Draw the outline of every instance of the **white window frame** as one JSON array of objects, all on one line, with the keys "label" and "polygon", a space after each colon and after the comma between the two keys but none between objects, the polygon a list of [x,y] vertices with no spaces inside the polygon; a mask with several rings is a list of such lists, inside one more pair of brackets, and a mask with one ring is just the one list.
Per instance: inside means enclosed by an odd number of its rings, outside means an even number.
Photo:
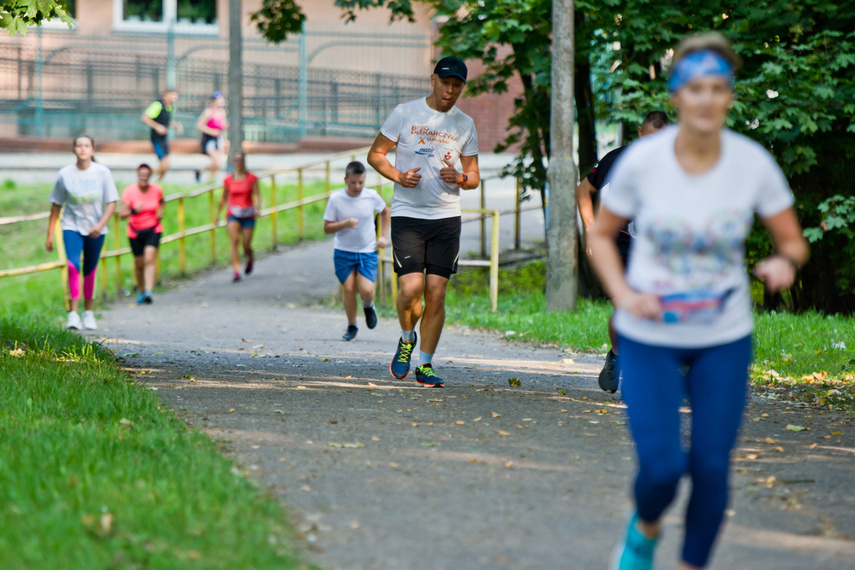
[{"label": "white window frame", "polygon": [[217,35],[219,31],[219,26],[217,21],[211,24],[203,24],[180,22],[177,18],[177,0],[163,0],[163,20],[158,22],[128,21],[123,18],[125,0],[113,0],[113,27],[115,31],[153,33],[165,33],[169,31],[169,21],[175,21],[174,32],[184,34]]}]

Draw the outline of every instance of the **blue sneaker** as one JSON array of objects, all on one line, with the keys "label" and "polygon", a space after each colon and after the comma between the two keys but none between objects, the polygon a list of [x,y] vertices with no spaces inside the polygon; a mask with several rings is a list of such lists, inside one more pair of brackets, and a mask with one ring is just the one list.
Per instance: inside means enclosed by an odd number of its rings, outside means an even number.
[{"label": "blue sneaker", "polygon": [[397,379],[402,380],[408,376],[410,367],[410,361],[413,350],[417,341],[417,336],[414,332],[414,340],[408,343],[399,338],[396,354],[390,364],[390,371],[393,377]]},{"label": "blue sneaker", "polygon": [[145,294],[141,290],[138,294],[138,295],[136,303],[141,305],[145,303],[146,301]]},{"label": "blue sneaker", "polygon": [[612,570],[652,570],[654,561],[654,551],[659,542],[659,538],[651,539],[644,536],[638,529],[637,525],[639,518],[637,513],[633,513],[628,525],[624,543],[616,549],[612,566]]},{"label": "blue sneaker", "polygon": [[439,388],[444,387],[444,380],[439,377],[435,374],[431,364],[426,364],[416,367],[416,382],[423,386]]}]

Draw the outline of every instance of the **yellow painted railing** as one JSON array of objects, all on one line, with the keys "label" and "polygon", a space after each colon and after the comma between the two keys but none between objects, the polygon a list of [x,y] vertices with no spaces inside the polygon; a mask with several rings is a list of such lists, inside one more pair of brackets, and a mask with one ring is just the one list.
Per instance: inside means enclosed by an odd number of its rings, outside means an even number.
[{"label": "yellow painted railing", "polygon": [[[368,147],[326,156],[322,159],[297,166],[265,171],[259,175],[259,180],[269,180],[270,188],[269,205],[259,211],[259,217],[270,217],[273,247],[277,245],[277,222],[279,213],[291,210],[297,211],[297,238],[304,239],[305,223],[304,206],[329,198],[332,186],[330,178],[332,162],[349,157],[352,161],[367,153]],[[173,195],[165,198],[165,202],[176,202],[177,232],[161,237],[161,245],[178,242],[180,272],[187,273],[186,238],[207,232],[210,236],[210,254],[212,264],[217,258],[215,231],[227,223],[216,219],[216,205],[215,192],[223,188],[222,184],[213,184],[189,193]],[[488,178],[481,181],[480,198],[482,208],[466,210],[462,213],[479,215],[463,222],[481,221],[481,259],[460,259],[459,266],[485,266],[490,268],[490,289],[491,309],[495,313],[498,303],[499,225],[500,215],[515,214],[515,248],[520,247],[520,213],[526,209],[520,207],[520,184],[518,179],[516,189],[517,199],[514,209],[504,211],[485,209]],[[102,253],[101,258],[102,270],[101,289],[104,296],[108,295],[109,260],[114,259],[116,290],[123,290],[123,282],[120,257],[131,254],[130,247],[121,247],[121,233],[118,215],[112,219],[113,249]],[[0,278],[60,269],[63,288],[68,306],[68,276],[61,231],[57,222],[55,245],[59,261],[4,270],[0,270]],[[185,201],[207,196],[210,223],[187,229]],[[394,271],[387,273],[387,265],[391,268],[392,259],[381,256],[378,296],[383,304],[386,300],[386,288],[389,283],[392,303],[397,299],[397,280],[387,278],[394,275]],[[276,177],[297,174],[296,200],[277,205],[276,190]],[[324,192],[305,197],[304,172],[324,165]],[[48,213],[0,219],[0,226],[48,218]],[[492,227],[489,259],[486,254],[486,220],[492,216]],[[379,177],[374,187],[378,189],[391,183]],[[160,271],[160,261],[158,257],[158,275]]]}]

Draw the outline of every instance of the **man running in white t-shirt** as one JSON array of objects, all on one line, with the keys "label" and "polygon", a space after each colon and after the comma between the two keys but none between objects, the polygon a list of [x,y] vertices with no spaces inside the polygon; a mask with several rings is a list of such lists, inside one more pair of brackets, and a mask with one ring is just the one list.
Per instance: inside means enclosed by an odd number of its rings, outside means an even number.
[{"label": "man running in white t-shirt", "polygon": [[[417,341],[415,326],[420,319],[421,340],[419,365],[416,369],[416,382],[424,386],[443,387],[445,382],[435,374],[431,362],[444,325],[446,289],[450,276],[457,271],[461,225],[460,189],[476,189],[480,183],[477,134],[472,119],[454,106],[466,83],[468,71],[464,63],[456,57],[445,57],[438,62],[430,78],[432,90],[429,95],[397,106],[384,123],[368,154],[367,162],[382,175],[395,183],[391,207],[391,233],[395,271],[399,277],[400,292],[397,301],[397,311],[402,330],[395,356],[389,367],[394,378],[403,379],[409,374],[411,356]],[[395,166],[388,161],[387,154],[397,145]],[[459,159],[462,169],[459,173],[455,166]]]}]

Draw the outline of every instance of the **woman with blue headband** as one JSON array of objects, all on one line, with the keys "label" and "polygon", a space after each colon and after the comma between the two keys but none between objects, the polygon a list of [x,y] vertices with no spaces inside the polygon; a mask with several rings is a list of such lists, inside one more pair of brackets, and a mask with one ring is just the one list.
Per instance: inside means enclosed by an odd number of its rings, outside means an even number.
[{"label": "woman with blue headband", "polygon": [[[668,86],[679,117],[678,124],[631,144],[614,169],[610,187],[590,237],[594,264],[616,308],[615,323],[630,432],[636,447],[638,470],[634,484],[634,511],[614,560],[616,570],[652,569],[663,514],[675,498],[679,482],[685,474],[691,478],[691,495],[686,511],[681,570],[706,567],[727,506],[731,451],[735,445],[746,399],[753,323],[749,280],[744,268],[745,242],[757,214],[768,229],[777,252],[756,265],[754,273],[772,292],[791,286],[809,253],[793,208],[793,197],[781,170],[764,147],[724,127],[733,96],[734,72],[740,61],[721,34],[704,34],[684,40],[675,51]],[[627,272],[623,271],[613,239],[629,218],[634,220],[637,234]],[[684,448],[681,435],[681,407],[685,396],[691,408],[691,437]]]}]

